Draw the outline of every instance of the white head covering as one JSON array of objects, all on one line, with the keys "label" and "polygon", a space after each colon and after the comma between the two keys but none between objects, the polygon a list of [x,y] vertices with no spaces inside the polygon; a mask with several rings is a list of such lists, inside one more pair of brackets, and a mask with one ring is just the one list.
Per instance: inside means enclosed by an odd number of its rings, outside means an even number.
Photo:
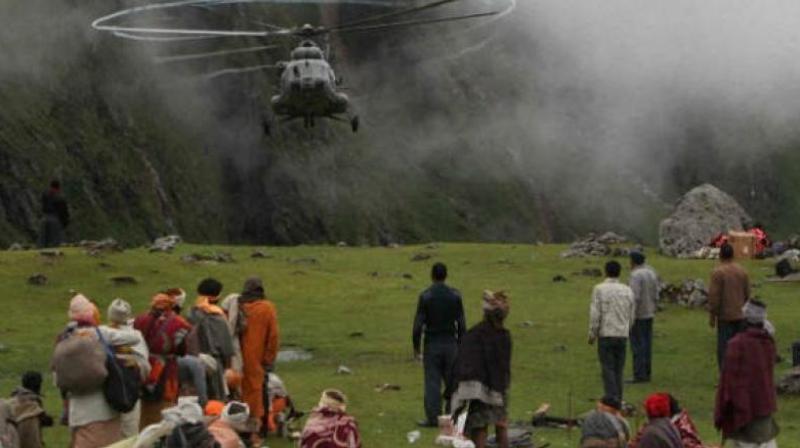
[{"label": "white head covering", "polygon": [[111,323],[120,324],[125,324],[132,316],[132,307],[128,302],[120,298],[115,298],[108,307],[107,314],[108,319]]}]

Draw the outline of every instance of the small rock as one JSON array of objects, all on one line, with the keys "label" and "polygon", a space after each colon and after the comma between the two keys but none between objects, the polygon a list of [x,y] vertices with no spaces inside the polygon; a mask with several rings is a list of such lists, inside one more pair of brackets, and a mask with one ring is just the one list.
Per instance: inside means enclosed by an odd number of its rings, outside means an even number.
[{"label": "small rock", "polygon": [[603,273],[601,269],[597,268],[585,268],[578,274],[580,275],[590,277],[602,277]]},{"label": "small rock", "polygon": [[337,369],[336,373],[340,375],[350,375],[353,373],[351,369],[343,365],[340,365]]},{"label": "small rock", "polygon": [[59,258],[64,256],[64,254],[61,250],[55,249],[47,249],[40,251],[39,254],[44,257],[51,258]]},{"label": "small rock", "polygon": [[358,332],[353,332],[349,334],[349,337],[352,338],[359,338],[364,337],[364,333],[360,331],[356,331]]},{"label": "small rock", "polygon": [[376,385],[375,388],[376,393],[377,392],[394,391],[399,391],[401,390],[401,386],[393,384],[385,383],[384,384]]},{"label": "small rock", "polygon": [[290,260],[291,263],[296,264],[318,264],[319,262],[316,258],[312,257],[304,257],[302,258],[298,258]]},{"label": "small rock", "polygon": [[553,347],[553,351],[558,353],[562,353],[567,351],[567,346],[563,345],[557,345]]},{"label": "small rock", "polygon": [[257,250],[258,251],[254,251],[251,255],[251,258],[256,259],[269,259],[274,257],[263,251]]},{"label": "small rock", "polygon": [[379,277],[379,272],[375,271],[373,271],[368,274],[371,277],[375,278]]},{"label": "small rock", "polygon": [[402,278],[409,280],[413,279],[413,278],[412,274],[408,273],[404,273],[403,275],[402,273]]},{"label": "small rock", "polygon": [[337,243],[337,247],[343,248],[344,247],[348,247],[348,244],[344,241],[340,241]]},{"label": "small rock", "polygon": [[391,249],[397,249],[401,247],[398,243],[391,243],[389,244],[388,244],[384,247]]},{"label": "small rock", "polygon": [[27,281],[29,285],[39,286],[43,286],[47,284],[48,283],[48,279],[44,274],[38,273],[29,277]]},{"label": "small rock", "polygon": [[168,236],[157,238],[150,247],[149,250],[151,252],[171,252],[176,246],[182,242],[181,236],[177,235],[168,235]]},{"label": "small rock", "polygon": [[0,353],[4,353],[8,351],[7,345],[0,343]]},{"label": "small rock", "polygon": [[21,251],[25,250],[24,246],[22,244],[18,243],[13,243],[9,246],[8,251]]},{"label": "small rock", "polygon": [[109,269],[113,266],[108,263],[104,262],[100,262],[99,264],[98,262],[98,267],[105,269]]},{"label": "small rock", "polygon": [[566,282],[568,281],[567,278],[562,275],[559,274],[559,275],[554,276],[552,279],[553,282]]},{"label": "small rock", "polygon": [[422,253],[418,253],[413,256],[412,255],[411,261],[415,262],[427,260],[433,257],[429,254]]},{"label": "small rock", "polygon": [[407,434],[407,440],[409,444],[413,444],[417,442],[421,437],[421,433],[419,430],[415,430],[408,433]]},{"label": "small rock", "polygon": [[235,261],[232,255],[226,252],[211,252],[207,253],[194,253],[185,255],[181,257],[181,261],[185,263],[207,262],[216,263],[232,263]]},{"label": "small rock", "polygon": [[528,320],[527,320],[520,323],[519,326],[523,328],[528,328],[533,327],[534,323],[532,321]]},{"label": "small rock", "polygon": [[116,286],[131,285],[135,285],[139,283],[134,277],[130,276],[116,276],[110,278],[111,282]]}]

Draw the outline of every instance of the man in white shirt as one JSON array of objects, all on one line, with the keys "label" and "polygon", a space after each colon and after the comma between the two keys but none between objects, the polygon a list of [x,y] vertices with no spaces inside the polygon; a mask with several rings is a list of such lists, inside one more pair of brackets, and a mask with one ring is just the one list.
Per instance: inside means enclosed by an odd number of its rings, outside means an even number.
[{"label": "man in white shirt", "polygon": [[618,280],[622,269],[618,262],[613,260],[606,263],[605,268],[606,277],[605,281],[595,286],[592,295],[590,310],[589,337],[589,345],[598,342],[598,354],[602,373],[605,395],[622,401],[623,395],[623,372],[626,358],[627,342],[635,315],[635,304],[631,288]]}]

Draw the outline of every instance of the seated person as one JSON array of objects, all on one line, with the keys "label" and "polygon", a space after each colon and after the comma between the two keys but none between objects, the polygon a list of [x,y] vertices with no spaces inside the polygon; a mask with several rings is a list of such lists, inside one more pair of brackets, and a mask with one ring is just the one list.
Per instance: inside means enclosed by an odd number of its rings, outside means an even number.
[{"label": "seated person", "polygon": [[302,432],[300,443],[300,448],[362,448],[357,424],[354,418],[346,413],[346,397],[342,392],[332,389],[327,389],[322,394],[319,404],[311,413]]},{"label": "seated person", "polygon": [[672,414],[669,394],[657,393],[649,396],[644,403],[646,412],[648,419],[648,423],[642,428],[637,444],[637,448],[685,448],[679,432],[670,419]]},{"label": "seated person", "polygon": [[621,412],[622,404],[618,398],[610,396],[605,396],[597,404],[596,410],[593,411],[584,418],[581,424],[581,439],[580,448],[626,448],[631,434],[630,428],[627,422],[622,416]]},{"label": "seated person", "polygon": [[42,428],[53,426],[53,418],[46,413],[43,407],[41,392],[42,376],[40,372],[30,371],[22,375],[21,386],[12,392],[9,402],[12,412],[13,420],[16,424],[20,439],[20,448],[39,448],[44,446],[42,435]]}]

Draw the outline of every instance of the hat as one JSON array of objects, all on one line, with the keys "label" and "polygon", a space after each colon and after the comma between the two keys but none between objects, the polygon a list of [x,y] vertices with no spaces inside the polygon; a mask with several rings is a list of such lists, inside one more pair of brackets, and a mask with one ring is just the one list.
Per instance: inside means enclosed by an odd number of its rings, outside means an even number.
[{"label": "hat", "polygon": [[76,321],[95,323],[95,307],[88,298],[81,294],[77,294],[71,299],[68,314],[69,320]]},{"label": "hat", "polygon": [[621,399],[613,396],[607,395],[600,400],[601,404],[618,411],[622,409]]},{"label": "hat", "polygon": [[347,403],[347,399],[344,393],[335,389],[325,389],[322,393],[318,406],[320,407],[343,412],[346,410]]},{"label": "hat", "polygon": [[750,324],[757,325],[763,325],[767,317],[766,304],[758,300],[752,299],[746,302],[742,309],[745,320]]},{"label": "hat", "polygon": [[115,298],[108,307],[107,314],[108,319],[111,323],[118,324],[125,324],[132,316],[132,309],[130,304],[126,301],[120,298]]},{"label": "hat", "polygon": [[670,417],[671,415],[671,405],[670,396],[665,393],[653,393],[645,400],[644,405],[648,418],[652,419]]},{"label": "hat", "polygon": [[502,291],[494,292],[486,289],[483,293],[483,302],[482,307],[484,311],[490,311],[499,310],[507,314],[509,310],[509,300],[507,295]]}]

